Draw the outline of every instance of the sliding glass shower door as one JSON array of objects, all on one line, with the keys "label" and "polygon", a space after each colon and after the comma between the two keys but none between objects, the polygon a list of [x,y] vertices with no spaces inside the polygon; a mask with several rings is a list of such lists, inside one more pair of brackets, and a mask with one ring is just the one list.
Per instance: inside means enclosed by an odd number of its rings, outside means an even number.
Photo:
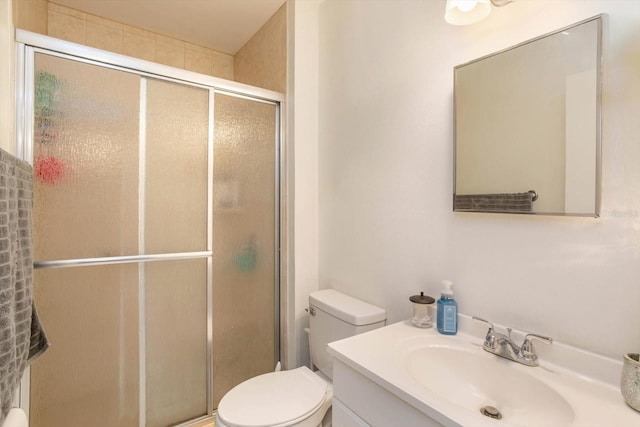
[{"label": "sliding glass shower door", "polygon": [[215,407],[227,391],[243,380],[273,370],[277,361],[278,341],[274,333],[273,322],[278,302],[273,286],[277,279],[277,205],[272,202],[278,198],[275,184],[277,152],[272,145],[278,129],[275,119],[276,111],[274,104],[249,99],[215,94],[214,146],[213,275],[214,280],[213,295],[213,403]]},{"label": "sliding glass shower door", "polygon": [[213,88],[39,50],[33,56],[33,68],[26,71],[27,100],[32,109],[30,132],[25,140],[31,147],[34,170],[35,300],[52,348],[31,367],[30,422],[31,427],[138,426],[170,426],[211,415],[223,393],[246,378],[274,369],[278,350],[278,193],[277,188],[278,104],[231,94],[220,94]]}]

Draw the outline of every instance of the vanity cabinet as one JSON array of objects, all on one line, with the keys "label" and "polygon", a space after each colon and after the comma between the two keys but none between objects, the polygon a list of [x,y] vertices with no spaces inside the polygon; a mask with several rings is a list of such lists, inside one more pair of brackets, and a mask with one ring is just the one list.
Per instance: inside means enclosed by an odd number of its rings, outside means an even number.
[{"label": "vanity cabinet", "polygon": [[336,427],[364,427],[368,426],[377,427],[393,426],[414,427],[438,427],[442,425],[394,395],[376,383],[367,378],[352,368],[338,360],[334,359],[333,373],[334,389],[332,425]]}]

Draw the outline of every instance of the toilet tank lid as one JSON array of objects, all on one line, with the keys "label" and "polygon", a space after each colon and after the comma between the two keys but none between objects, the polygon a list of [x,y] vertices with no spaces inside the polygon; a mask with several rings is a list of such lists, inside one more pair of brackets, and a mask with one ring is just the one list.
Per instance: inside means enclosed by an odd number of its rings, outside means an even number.
[{"label": "toilet tank lid", "polygon": [[380,308],[344,294],[332,289],[326,289],[311,293],[309,297],[310,305],[355,326],[362,326],[380,322],[386,319],[386,313],[384,309]]}]

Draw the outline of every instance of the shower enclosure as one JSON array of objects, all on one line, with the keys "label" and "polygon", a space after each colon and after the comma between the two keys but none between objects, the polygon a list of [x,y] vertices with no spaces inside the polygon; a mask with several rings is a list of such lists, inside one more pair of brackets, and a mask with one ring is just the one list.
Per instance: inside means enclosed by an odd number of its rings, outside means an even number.
[{"label": "shower enclosure", "polygon": [[87,48],[27,32],[18,32],[21,94],[18,108],[19,154],[34,165],[34,293],[38,310],[51,343],[50,350],[31,366],[28,398],[31,427],[92,426],[118,427],[182,425],[211,416],[225,392],[245,379],[272,370],[279,357],[279,210],[281,122],[281,94]]}]

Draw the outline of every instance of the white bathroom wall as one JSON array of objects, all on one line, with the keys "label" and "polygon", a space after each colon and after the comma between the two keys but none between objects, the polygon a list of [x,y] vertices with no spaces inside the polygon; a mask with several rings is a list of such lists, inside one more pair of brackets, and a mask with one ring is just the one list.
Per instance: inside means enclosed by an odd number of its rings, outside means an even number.
[{"label": "white bathroom wall", "polygon": [[292,58],[294,69],[290,76],[293,80],[293,121],[295,184],[294,208],[295,264],[295,300],[293,317],[295,320],[296,366],[307,365],[309,361],[308,337],[304,330],[309,325],[308,316],[304,309],[308,307],[308,295],[318,288],[318,126],[318,92],[319,88],[318,65],[319,22],[318,17],[320,0],[302,0],[288,3],[294,14],[294,42]]},{"label": "white bathroom wall", "polygon": [[[440,292],[440,279],[453,279],[461,313],[477,315],[505,325],[550,336],[559,341],[617,358],[624,352],[640,350],[640,119],[640,0],[521,0],[494,10],[487,20],[471,26],[457,27],[444,23],[444,0],[386,0],[372,1],[328,0],[320,4],[319,239],[319,287],[332,287],[387,309],[389,323],[409,317],[409,296],[423,290],[435,296]],[[604,32],[603,157],[602,215],[600,219],[452,213],[452,99],[454,66],[601,13],[608,14]]]}]

